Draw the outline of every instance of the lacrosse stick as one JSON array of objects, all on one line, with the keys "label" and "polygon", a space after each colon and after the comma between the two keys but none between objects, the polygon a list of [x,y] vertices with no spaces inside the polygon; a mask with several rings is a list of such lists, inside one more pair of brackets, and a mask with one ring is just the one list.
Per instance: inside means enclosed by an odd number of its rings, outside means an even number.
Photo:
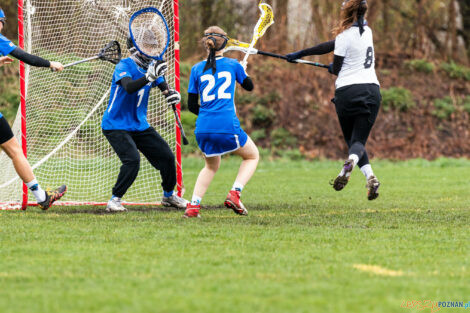
[{"label": "lacrosse stick", "polygon": [[[227,47],[225,48],[225,52],[233,51],[237,51],[242,52],[246,54],[251,54],[255,55],[257,54],[276,58],[280,59],[287,60],[287,56],[272,53],[258,50],[254,48],[250,48],[250,44],[238,41],[234,39],[230,39],[227,44]],[[296,63],[309,65],[317,67],[325,68],[329,68],[329,66],[321,63],[315,62],[299,59],[293,61]]]},{"label": "lacrosse stick", "polygon": [[[138,11],[132,15],[129,24],[129,33],[134,45],[139,52],[146,56],[155,60],[163,60],[163,57],[168,48],[171,37],[167,22],[160,10],[152,7],[148,7]],[[183,144],[185,145],[189,144],[184,131],[177,109],[176,104],[171,104],[178,127],[180,130],[182,137]]]},{"label": "lacrosse stick", "polygon": [[87,62],[98,59],[116,64],[120,61],[122,56],[120,44],[116,41],[111,41],[95,56],[68,64],[63,66],[65,67],[64,68],[70,67],[79,64]]},{"label": "lacrosse stick", "polygon": [[[259,39],[265,34],[267,30],[274,22],[274,17],[273,10],[270,5],[264,3],[260,3],[259,6],[261,13],[260,17],[254,29],[253,38],[249,47],[249,51],[253,49]],[[246,69],[248,58],[251,53],[246,53],[244,58],[241,64]]]}]

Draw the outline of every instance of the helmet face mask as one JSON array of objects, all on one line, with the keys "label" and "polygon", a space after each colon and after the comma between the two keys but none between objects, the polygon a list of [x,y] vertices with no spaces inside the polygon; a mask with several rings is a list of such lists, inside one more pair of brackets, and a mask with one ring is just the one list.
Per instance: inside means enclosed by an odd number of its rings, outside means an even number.
[{"label": "helmet face mask", "polygon": [[130,57],[137,63],[137,65],[146,70],[147,70],[149,65],[153,60],[150,58],[140,53],[134,45],[133,41],[132,41],[131,37],[128,37],[127,40],[126,44],[129,51],[131,55]]}]

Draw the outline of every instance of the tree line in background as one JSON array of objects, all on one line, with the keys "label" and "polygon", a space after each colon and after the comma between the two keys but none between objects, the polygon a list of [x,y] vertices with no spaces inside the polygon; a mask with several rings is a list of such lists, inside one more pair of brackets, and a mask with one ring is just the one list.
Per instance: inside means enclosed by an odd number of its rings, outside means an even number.
[{"label": "tree line in background", "polygon": [[[468,64],[470,57],[470,1],[466,0],[369,0],[368,20],[374,31],[377,52],[403,58],[451,59],[461,63]],[[274,7],[276,24],[272,26],[260,43],[263,48],[268,48],[274,51],[284,52],[332,39],[331,30],[338,20],[342,0],[263,0]],[[180,0],[181,42],[183,58],[203,54],[200,41],[204,29],[212,25],[221,25],[231,36],[248,42],[251,38],[252,29],[257,20],[258,10],[256,0]],[[4,0],[1,5],[7,16],[7,25],[3,33],[10,38],[17,38],[17,0]],[[123,0],[123,5],[127,2],[137,0]]]},{"label": "tree line in background", "polygon": [[[452,59],[458,62],[468,64],[470,56],[470,2],[466,0],[369,0],[368,23],[373,27],[377,52],[404,58]],[[264,0],[273,5],[275,12],[275,23],[260,43],[265,48],[285,52],[333,39],[331,31],[338,21],[342,0]],[[257,1],[251,0],[181,0],[182,51],[185,58],[202,51],[194,49],[204,29],[212,25],[220,25],[233,37],[246,41],[250,40],[253,27],[257,20],[258,12]]]}]

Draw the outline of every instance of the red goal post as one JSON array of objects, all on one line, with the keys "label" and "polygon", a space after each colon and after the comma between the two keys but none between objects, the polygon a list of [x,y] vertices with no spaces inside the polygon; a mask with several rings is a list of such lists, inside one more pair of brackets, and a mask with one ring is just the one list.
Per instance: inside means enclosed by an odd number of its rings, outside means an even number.
[{"label": "red goal post", "polygon": [[[58,205],[105,205],[118,173],[119,162],[103,142],[95,143],[105,138],[97,132],[100,116],[107,104],[107,96],[105,92],[109,86],[114,66],[105,62],[99,62],[55,75],[43,69],[30,68],[21,61],[20,72],[21,102],[15,125],[14,132],[31,164],[41,185],[54,187],[62,183],[69,185],[69,192]],[[121,13],[128,16],[142,7],[151,6],[161,8],[170,27],[173,39],[166,57],[170,62],[168,80],[170,84],[174,84],[176,90],[180,91],[180,61],[179,38],[179,0],[147,1],[145,5],[124,0],[109,1],[102,5],[98,1],[80,0],[18,0],[18,14],[19,46],[29,52],[65,63],[72,59],[84,56],[92,51],[97,51],[95,47],[89,47],[77,37],[70,40],[61,38],[66,32],[73,32],[75,28],[70,29],[52,29],[51,22],[64,21],[63,12],[85,12],[78,23],[87,23],[101,32],[103,41],[117,38],[125,48],[125,34],[127,30],[123,16],[117,16]],[[149,103],[149,121],[173,148],[177,163],[177,189],[180,196],[184,191],[182,164],[181,135],[171,111],[167,107],[163,97],[154,92]],[[162,193],[159,172],[147,165],[143,165],[135,188],[124,199],[126,205],[159,205]],[[29,189],[10,174],[0,180],[0,186],[14,186],[9,194],[3,194],[0,190],[0,209],[19,208],[25,209],[29,205],[35,205],[35,201],[28,201]],[[63,130],[73,130],[69,136],[45,130],[43,121],[48,115],[37,112],[40,101]],[[56,99],[56,93],[50,93],[53,88],[46,84],[51,80],[62,88],[64,80],[76,88],[63,91],[62,98]],[[73,100],[68,93],[77,93],[77,88],[87,95],[79,95],[90,102],[90,106],[83,108],[83,112],[78,112],[76,104],[81,102]],[[59,114],[55,110],[61,111],[66,104],[73,113],[66,112],[63,118],[68,124],[64,125]],[[11,166],[4,160],[0,157],[0,166]],[[44,141],[44,134],[48,134],[51,140]],[[42,26],[41,32],[31,31]],[[115,30],[108,25],[112,23],[116,24]],[[53,35],[46,40],[40,36]],[[85,170],[79,167],[82,159]],[[93,39],[93,34],[83,34]],[[158,191],[152,192],[155,186],[159,187]],[[108,23],[104,23],[102,19],[109,19]],[[179,115],[181,106],[177,105]],[[93,112],[80,121],[89,112]],[[94,194],[95,189],[99,189],[98,193]],[[86,89],[94,89],[89,93]],[[55,147],[49,142],[55,142]],[[98,173],[89,170],[96,169]],[[101,164],[94,164],[94,160]],[[5,169],[10,173],[12,169]]]}]

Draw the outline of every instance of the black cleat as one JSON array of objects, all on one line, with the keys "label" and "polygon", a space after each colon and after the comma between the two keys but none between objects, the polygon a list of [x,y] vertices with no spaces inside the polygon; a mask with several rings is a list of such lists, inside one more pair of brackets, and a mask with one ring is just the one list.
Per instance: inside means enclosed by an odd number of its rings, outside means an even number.
[{"label": "black cleat", "polygon": [[343,169],[343,175],[339,175],[334,181],[332,184],[330,181],[330,183],[336,191],[340,191],[346,186],[349,181],[350,177],[350,175],[354,167],[354,162],[352,159],[348,159],[344,164]]},{"label": "black cleat", "polygon": [[62,186],[54,190],[47,190],[46,193],[46,200],[40,203],[38,203],[39,207],[43,210],[47,210],[51,207],[54,202],[58,200],[64,195],[67,190],[67,189],[66,185],[62,185]]},{"label": "black cleat", "polygon": [[368,200],[373,200],[377,199],[379,195],[378,190],[380,186],[380,182],[378,180],[375,176],[370,176],[367,183],[366,187],[368,190]]}]

